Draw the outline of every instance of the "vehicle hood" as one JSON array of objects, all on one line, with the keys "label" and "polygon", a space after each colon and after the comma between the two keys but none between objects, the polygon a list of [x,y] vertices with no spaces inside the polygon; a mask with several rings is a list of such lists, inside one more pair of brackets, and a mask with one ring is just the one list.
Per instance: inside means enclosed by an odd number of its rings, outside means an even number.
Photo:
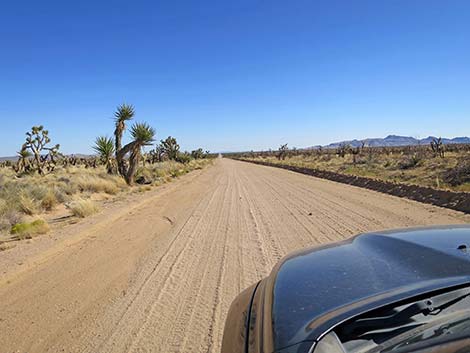
[{"label": "vehicle hood", "polygon": [[427,228],[362,234],[340,243],[301,251],[284,258],[273,270],[271,274],[266,280],[266,302],[270,307],[267,320],[271,324],[273,348],[277,352],[301,342],[318,340],[326,331],[351,317],[384,305],[422,293],[452,286],[470,283],[470,226],[452,226],[443,228]]}]

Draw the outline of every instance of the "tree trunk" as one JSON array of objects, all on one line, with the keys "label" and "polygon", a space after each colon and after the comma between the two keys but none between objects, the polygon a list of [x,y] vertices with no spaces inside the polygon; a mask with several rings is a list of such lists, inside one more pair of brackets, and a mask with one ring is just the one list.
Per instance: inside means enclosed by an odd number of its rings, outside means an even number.
[{"label": "tree trunk", "polygon": [[117,168],[119,173],[121,176],[125,177],[126,173],[126,167],[124,159],[125,153],[123,154],[119,154],[122,149],[122,136],[124,128],[120,123],[117,123],[116,128],[114,133],[115,137],[115,152],[117,164]]},{"label": "tree trunk", "polygon": [[129,168],[128,170],[125,178],[128,185],[133,185],[134,183],[135,176],[137,169],[141,156],[140,150],[140,146],[136,144],[132,150],[129,160]]}]

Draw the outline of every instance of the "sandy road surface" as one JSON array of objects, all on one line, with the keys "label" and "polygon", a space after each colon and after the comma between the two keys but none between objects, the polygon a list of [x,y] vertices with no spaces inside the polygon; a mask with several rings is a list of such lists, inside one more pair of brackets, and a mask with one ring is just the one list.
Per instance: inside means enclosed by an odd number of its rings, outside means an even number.
[{"label": "sandy road surface", "polygon": [[99,218],[88,228],[82,227],[71,243],[59,242],[41,258],[36,257],[34,267],[25,263],[27,270],[0,279],[0,339],[2,352],[46,352],[219,352],[224,320],[231,301],[245,287],[267,275],[273,265],[287,252],[306,246],[335,241],[360,232],[395,227],[468,222],[469,218],[459,213],[374,192],[277,169],[228,160],[219,160],[213,167],[184,177],[161,192],[146,197],[145,202]]}]

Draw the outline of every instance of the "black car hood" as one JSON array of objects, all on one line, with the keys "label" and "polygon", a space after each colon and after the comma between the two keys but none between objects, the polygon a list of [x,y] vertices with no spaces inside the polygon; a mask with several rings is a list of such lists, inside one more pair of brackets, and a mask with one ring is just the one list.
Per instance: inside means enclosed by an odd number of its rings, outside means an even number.
[{"label": "black car hood", "polygon": [[266,280],[272,284],[266,286],[267,303],[271,306],[269,321],[272,327],[273,350],[278,351],[301,342],[318,340],[326,331],[345,320],[374,308],[422,293],[461,284],[470,283],[470,226],[454,226],[445,228],[419,229],[364,234],[359,235],[344,242],[294,253],[281,261]]}]

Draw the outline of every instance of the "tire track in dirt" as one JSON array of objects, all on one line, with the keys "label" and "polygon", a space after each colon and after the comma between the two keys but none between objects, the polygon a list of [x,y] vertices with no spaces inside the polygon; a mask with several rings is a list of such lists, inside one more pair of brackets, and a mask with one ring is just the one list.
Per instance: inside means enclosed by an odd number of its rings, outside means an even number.
[{"label": "tire track in dirt", "polygon": [[96,227],[97,231],[78,247],[66,247],[55,257],[43,262],[35,271],[26,272],[17,280],[0,290],[0,338],[6,351],[29,352],[150,352],[215,353],[220,350],[225,316],[234,297],[245,288],[267,275],[277,261],[292,250],[344,239],[357,232],[397,227],[468,222],[470,218],[460,213],[283,170],[236,161],[221,159],[189,183],[183,181],[159,198],[152,199],[123,217],[117,217],[108,227]]}]

